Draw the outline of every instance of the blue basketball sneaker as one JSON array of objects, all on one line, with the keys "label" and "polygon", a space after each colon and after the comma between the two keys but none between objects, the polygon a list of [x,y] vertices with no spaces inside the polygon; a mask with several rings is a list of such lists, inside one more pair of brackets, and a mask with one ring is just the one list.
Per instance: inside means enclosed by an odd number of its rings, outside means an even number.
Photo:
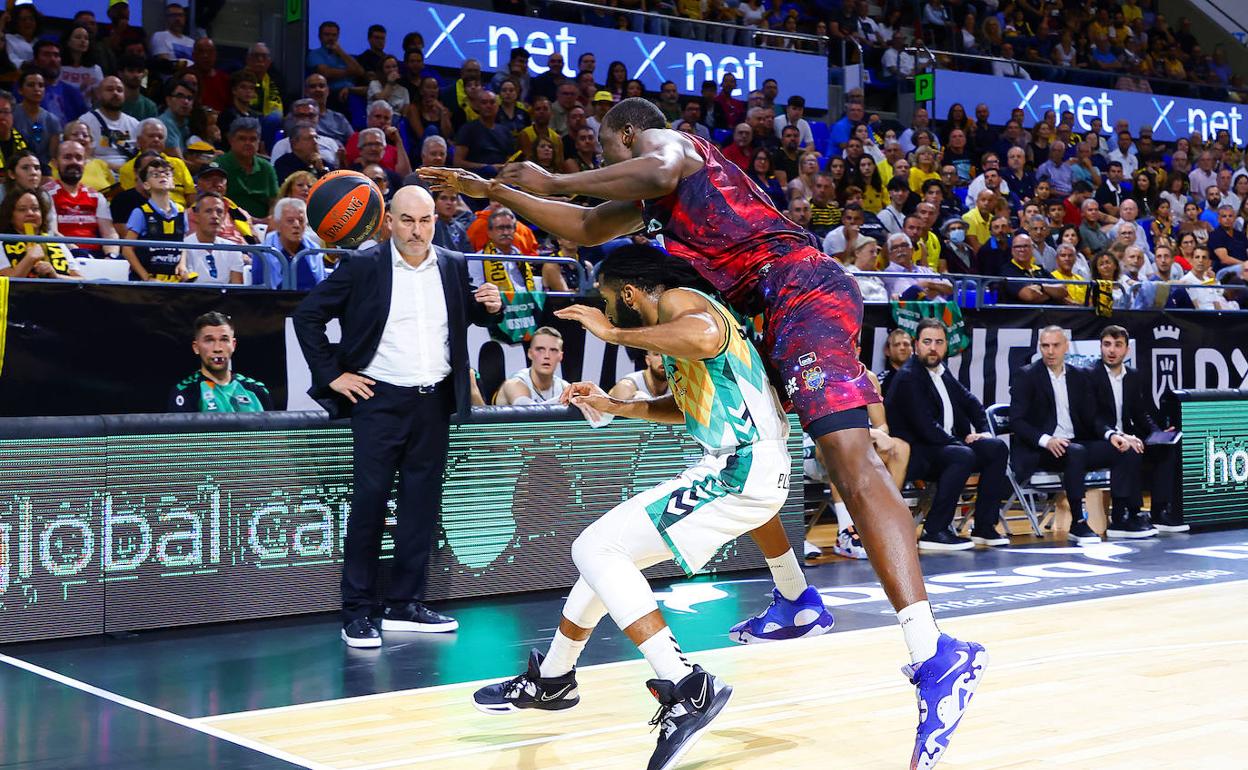
[{"label": "blue basketball sneaker", "polygon": [[785,640],[822,635],[832,630],[834,623],[833,615],[826,609],[819,592],[809,585],[795,601],[787,600],[778,590],[773,588],[771,604],[759,614],[737,624],[730,629],[730,638],[734,641],[743,644]]},{"label": "blue basketball sneaker", "polygon": [[919,711],[919,722],[910,770],[928,770],[934,767],[941,758],[975,691],[982,679],[989,659],[984,647],[974,642],[962,642],[942,633],[939,639],[936,654],[920,664],[903,666],[902,670],[916,687]]}]

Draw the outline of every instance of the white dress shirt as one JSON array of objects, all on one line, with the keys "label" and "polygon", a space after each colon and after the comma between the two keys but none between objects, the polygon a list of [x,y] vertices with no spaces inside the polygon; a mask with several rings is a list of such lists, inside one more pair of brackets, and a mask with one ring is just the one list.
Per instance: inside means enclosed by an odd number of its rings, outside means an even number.
[{"label": "white dress shirt", "polygon": [[1123,421],[1122,417],[1123,409],[1123,384],[1126,371],[1125,367],[1121,368],[1117,376],[1109,366],[1105,366],[1106,371],[1108,376],[1115,404],[1116,423],[1114,432],[1122,432],[1123,426]]},{"label": "white dress shirt", "polygon": [[1046,449],[1050,438],[1060,438],[1071,439],[1075,437],[1070,409],[1070,401],[1067,386],[1067,371],[1064,366],[1060,373],[1056,374],[1046,367],[1053,389],[1054,394],[1056,417],[1056,426],[1052,435],[1046,433],[1040,437],[1039,446]]},{"label": "white dress shirt", "polygon": [[436,253],[431,246],[429,256],[417,267],[413,267],[404,260],[396,244],[392,244],[392,284],[389,311],[376,354],[361,374],[377,381],[404,387],[435,385],[451,374],[448,316],[441,275],[438,267]]},{"label": "white dress shirt", "polygon": [[935,369],[929,368],[927,370],[940,397],[942,404],[942,428],[944,432],[952,436],[954,424],[954,416],[952,402],[943,379],[944,365],[938,365]]}]

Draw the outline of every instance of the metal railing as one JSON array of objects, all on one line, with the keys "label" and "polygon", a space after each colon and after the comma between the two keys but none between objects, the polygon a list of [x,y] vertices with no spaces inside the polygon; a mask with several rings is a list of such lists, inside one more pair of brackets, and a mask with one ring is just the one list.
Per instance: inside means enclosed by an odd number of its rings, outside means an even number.
[{"label": "metal railing", "polygon": [[675,29],[697,31],[703,33],[696,39],[726,44],[767,48],[787,48],[787,46],[770,44],[771,39],[791,42],[793,50],[827,55],[830,39],[826,36],[750,27],[717,21],[688,19],[680,16],[610,6],[578,0],[528,0],[526,7],[529,15],[542,16],[544,10],[550,7],[566,7],[595,15],[628,16],[632,31],[667,36]]}]

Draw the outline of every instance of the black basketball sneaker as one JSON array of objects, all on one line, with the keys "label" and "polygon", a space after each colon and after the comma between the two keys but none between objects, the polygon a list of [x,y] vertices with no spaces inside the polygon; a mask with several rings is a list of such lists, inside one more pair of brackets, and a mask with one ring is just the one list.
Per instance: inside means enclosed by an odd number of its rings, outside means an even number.
[{"label": "black basketball sneaker", "polygon": [[689,751],[728,701],[732,693],[732,687],[720,679],[706,672],[699,666],[695,665],[692,672],[675,684],[667,680],[652,679],[647,682],[647,687],[661,706],[649,724],[659,727],[659,736],[656,748],[649,762],[647,770],[670,770]]},{"label": "black basketball sneaker", "polygon": [[543,678],[540,674],[540,666],[544,656],[536,650],[531,650],[527,672],[508,680],[484,687],[476,691],[473,697],[474,705],[479,711],[489,714],[504,714],[523,709],[562,710],[571,708],[580,702],[575,677],[575,669],[557,677]]}]

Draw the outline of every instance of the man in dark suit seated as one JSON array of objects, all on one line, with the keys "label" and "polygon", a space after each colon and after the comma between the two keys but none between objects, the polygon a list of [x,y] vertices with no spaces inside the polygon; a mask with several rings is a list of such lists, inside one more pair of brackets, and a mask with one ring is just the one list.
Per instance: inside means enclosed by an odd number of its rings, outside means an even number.
[{"label": "man in dark suit seated", "polygon": [[[353,441],[353,497],[345,538],[342,584],[342,639],[351,647],[380,647],[381,635],[375,624],[377,575],[388,502],[397,472],[399,477],[393,561],[382,614],[381,631],[442,632],[457,630],[458,622],[423,605],[427,568],[438,524],[451,414],[469,415],[471,394],[466,336],[468,323],[484,326],[501,321],[501,296],[493,283],[472,289],[464,255],[432,245],[436,220],[433,197],[423,187],[407,186],[398,190],[386,214],[391,238],[370,249],[355,253],[304,298],[293,315],[294,329],[312,375],[310,394],[336,416],[349,409]],[[327,338],[326,326],[334,317],[341,321],[341,342],[334,347]]]},{"label": "man in dark suit seated", "polygon": [[1083,506],[1086,472],[1092,469],[1109,468],[1111,472],[1111,493],[1115,506],[1122,505],[1129,510],[1138,493],[1142,455],[1131,450],[1132,439],[1103,421],[1098,414],[1092,378],[1087,371],[1066,365],[1065,358],[1069,345],[1065,332],[1059,326],[1048,326],[1041,330],[1039,343],[1041,358],[1016,372],[1011,383],[1010,421],[1014,437],[1011,447],[1011,459],[1016,478],[1024,484],[1036,470],[1061,471],[1064,490],[1067,494],[1072,518],[1068,539],[1080,545],[1100,542],[1100,538],[1088,525]]},{"label": "man in dark suit seated", "polygon": [[[918,324],[914,355],[896,373],[884,405],[894,434],[912,445],[908,477],[937,481],[937,489],[918,544],[920,551],[965,550],[976,544],[991,546],[1008,545],[1009,541],[995,531],[1008,485],[1006,471],[1009,453],[1006,442],[991,436],[984,407],[943,365],[947,355],[947,330],[939,319],[925,318]],[[972,540],[958,536],[951,528],[956,505],[970,475],[980,473]]]},{"label": "man in dark suit seated", "polygon": [[[1151,503],[1151,518],[1140,514],[1129,516],[1126,510],[1116,507],[1112,512],[1107,534],[1111,537],[1144,538],[1153,536],[1159,531],[1184,532],[1190,529],[1183,521],[1181,515],[1172,509],[1177,444],[1145,444],[1150,436],[1157,433],[1174,433],[1174,428],[1162,428],[1160,415],[1156,414],[1141,377],[1135,369],[1123,364],[1129,349],[1129,333],[1122,326],[1110,325],[1101,332],[1101,364],[1093,367],[1092,372],[1101,419],[1132,439],[1132,451],[1143,454],[1143,464],[1149,470],[1142,477],[1150,479]],[[1137,510],[1143,504],[1138,492],[1133,503]]]}]

